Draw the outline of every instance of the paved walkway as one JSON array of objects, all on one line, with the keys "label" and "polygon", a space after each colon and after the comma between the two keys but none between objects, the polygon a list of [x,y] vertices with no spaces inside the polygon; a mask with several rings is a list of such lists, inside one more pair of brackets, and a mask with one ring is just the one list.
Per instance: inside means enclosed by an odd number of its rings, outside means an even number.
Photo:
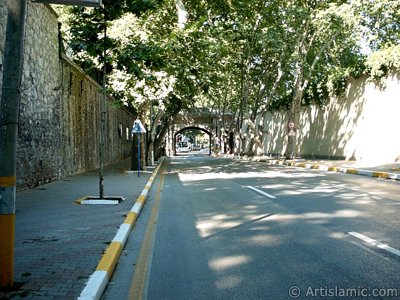
[{"label": "paved walkway", "polygon": [[[141,172],[140,177],[136,173],[124,173],[129,167],[129,161],[126,160],[106,168],[104,174],[104,196],[121,196],[126,199],[118,205],[78,205],[74,201],[84,196],[99,196],[99,179],[97,171],[90,172],[71,177],[17,193],[15,237],[15,252],[14,265],[15,291],[10,292],[7,296],[12,299],[77,299],[84,287],[89,277],[95,269],[108,245],[111,241],[149,179],[153,171]],[[0,300],[6,296],[0,294]]]}]

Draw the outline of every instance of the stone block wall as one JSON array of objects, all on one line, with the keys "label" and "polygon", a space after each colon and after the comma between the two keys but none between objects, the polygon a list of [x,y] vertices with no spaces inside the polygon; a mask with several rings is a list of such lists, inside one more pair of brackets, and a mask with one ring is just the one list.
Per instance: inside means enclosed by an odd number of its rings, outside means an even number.
[{"label": "stone block wall", "polygon": [[[100,118],[99,106],[102,95],[102,89],[94,80],[89,77],[67,57],[60,53],[59,44],[59,35],[57,14],[47,5],[28,2],[23,74],[21,90],[21,96],[17,158],[17,184],[19,189],[35,186],[71,175],[97,168],[99,164],[98,158]],[[130,134],[126,135],[126,128],[131,128],[134,121],[133,116],[122,108],[114,108],[112,99],[107,98],[106,143],[105,165],[129,157],[131,146]],[[6,9],[0,2],[0,64],[3,58],[4,48],[4,20],[6,20]]]}]

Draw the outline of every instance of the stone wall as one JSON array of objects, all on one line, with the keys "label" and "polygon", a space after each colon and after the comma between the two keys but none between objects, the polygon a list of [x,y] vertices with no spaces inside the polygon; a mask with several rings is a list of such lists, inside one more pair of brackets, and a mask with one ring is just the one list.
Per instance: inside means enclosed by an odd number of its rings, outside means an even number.
[{"label": "stone wall", "polygon": [[[17,159],[17,182],[18,188],[31,187],[74,174],[97,168],[99,164],[98,157],[100,118],[99,108],[101,97],[101,87],[66,57],[60,53],[58,22],[56,13],[48,5],[28,3],[23,74],[21,90],[21,97]],[[107,99],[106,146],[105,165],[129,157],[131,147],[130,134],[126,135],[126,129],[131,128],[134,121],[133,116],[123,109],[113,107],[113,99]],[[3,56],[3,50],[0,37],[0,63]],[[3,30],[2,23],[5,18],[0,15],[0,30]],[[6,12],[0,4],[0,14]]]}]

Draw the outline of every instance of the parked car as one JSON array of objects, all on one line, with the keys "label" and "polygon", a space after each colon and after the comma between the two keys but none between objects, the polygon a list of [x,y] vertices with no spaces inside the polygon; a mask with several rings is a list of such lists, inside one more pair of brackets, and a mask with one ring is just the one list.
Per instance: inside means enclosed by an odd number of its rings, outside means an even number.
[{"label": "parked car", "polygon": [[178,145],[177,152],[190,152],[191,150],[190,146],[188,142],[179,142]]}]

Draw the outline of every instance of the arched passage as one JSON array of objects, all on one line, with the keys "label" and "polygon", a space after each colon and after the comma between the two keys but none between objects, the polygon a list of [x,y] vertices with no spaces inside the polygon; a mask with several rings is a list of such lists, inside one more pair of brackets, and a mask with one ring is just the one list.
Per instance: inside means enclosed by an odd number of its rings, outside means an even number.
[{"label": "arched passage", "polygon": [[177,138],[179,134],[180,136],[183,132],[191,130],[198,130],[203,132],[207,134],[209,138],[208,146],[209,150],[208,156],[209,155],[211,155],[212,136],[212,133],[209,131],[203,128],[196,126],[190,126],[183,128],[174,133],[173,146],[173,151],[175,156],[177,152],[176,150]]}]

